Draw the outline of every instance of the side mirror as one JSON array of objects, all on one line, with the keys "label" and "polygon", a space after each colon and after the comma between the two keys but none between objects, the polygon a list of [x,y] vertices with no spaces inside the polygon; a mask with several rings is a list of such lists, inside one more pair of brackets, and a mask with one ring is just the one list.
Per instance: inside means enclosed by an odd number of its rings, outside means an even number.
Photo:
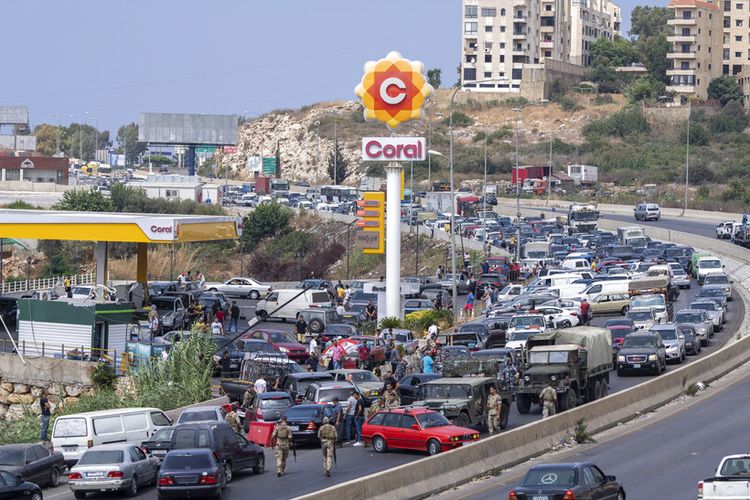
[{"label": "side mirror", "polygon": [[412,424],[411,427],[412,430],[418,430],[416,431],[420,430],[420,428],[418,424]]},{"label": "side mirror", "polygon": [[616,476],[612,475],[609,475],[605,476],[605,481],[610,482],[615,482],[616,480]]}]

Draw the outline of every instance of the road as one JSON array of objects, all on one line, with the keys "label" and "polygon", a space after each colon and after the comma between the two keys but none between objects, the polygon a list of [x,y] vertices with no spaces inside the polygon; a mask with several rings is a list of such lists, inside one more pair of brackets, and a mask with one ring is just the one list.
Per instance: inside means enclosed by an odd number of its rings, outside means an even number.
[{"label": "road", "polygon": [[59,201],[62,197],[62,193],[23,192],[5,191],[0,192],[0,205],[8,204],[18,200],[22,200],[33,205],[48,208]]}]

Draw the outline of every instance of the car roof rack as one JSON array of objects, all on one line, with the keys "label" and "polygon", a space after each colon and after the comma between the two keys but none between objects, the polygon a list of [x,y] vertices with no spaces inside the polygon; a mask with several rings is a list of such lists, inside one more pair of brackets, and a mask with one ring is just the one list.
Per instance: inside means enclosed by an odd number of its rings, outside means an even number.
[{"label": "car roof rack", "polygon": [[469,376],[496,377],[499,372],[505,367],[505,362],[498,359],[464,359],[458,358],[444,361],[442,372],[443,377],[464,377]]}]

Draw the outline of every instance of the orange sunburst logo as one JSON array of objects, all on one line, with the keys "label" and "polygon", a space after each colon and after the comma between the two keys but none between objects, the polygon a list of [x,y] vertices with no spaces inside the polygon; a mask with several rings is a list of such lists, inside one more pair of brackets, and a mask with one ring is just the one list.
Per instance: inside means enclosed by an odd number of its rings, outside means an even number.
[{"label": "orange sunburst logo", "polygon": [[424,69],[423,63],[419,61],[411,61],[402,57],[398,52],[393,51],[388,54],[386,58],[376,61],[370,61],[365,64],[363,78],[355,89],[355,93],[362,101],[365,119],[383,122],[392,130],[407,121],[422,118],[422,108],[426,100],[433,92],[433,88],[426,80],[423,73]]}]

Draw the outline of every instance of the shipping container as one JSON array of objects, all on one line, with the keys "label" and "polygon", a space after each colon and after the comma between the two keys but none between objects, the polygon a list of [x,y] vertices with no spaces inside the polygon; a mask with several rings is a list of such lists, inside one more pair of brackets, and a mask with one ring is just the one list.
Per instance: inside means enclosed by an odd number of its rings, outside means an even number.
[{"label": "shipping container", "polygon": [[518,182],[522,183],[526,179],[542,179],[549,176],[550,167],[546,166],[521,166],[512,170],[512,182],[514,185]]},{"label": "shipping container", "polygon": [[576,185],[585,184],[596,184],[598,181],[598,167],[587,165],[568,165],[568,176],[571,177]]}]

